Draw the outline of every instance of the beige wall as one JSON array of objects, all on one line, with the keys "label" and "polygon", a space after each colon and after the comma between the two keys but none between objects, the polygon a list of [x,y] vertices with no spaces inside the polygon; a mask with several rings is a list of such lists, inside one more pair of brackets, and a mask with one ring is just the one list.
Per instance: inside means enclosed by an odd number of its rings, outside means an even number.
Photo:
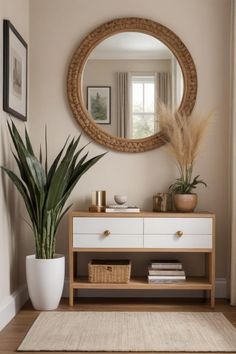
[{"label": "beige wall", "polygon": [[171,72],[171,60],[104,60],[98,60],[92,59],[87,61],[83,76],[83,92],[85,101],[85,105],[87,101],[87,86],[111,86],[111,124],[107,125],[100,125],[105,131],[113,135],[118,136],[117,104],[117,72],[140,73]]},{"label": "beige wall", "polygon": [[[24,283],[24,263],[25,265],[24,255],[27,242],[25,227],[23,219],[25,212],[17,193],[12,184],[7,177],[0,173],[0,306],[6,302],[9,295],[13,293],[18,287]],[[28,19],[29,13],[29,4],[28,0],[0,0],[0,18],[1,22],[0,29],[0,42],[1,54],[0,59],[1,77],[2,79],[2,48],[3,46],[2,19],[9,19],[26,41],[29,42],[29,23]],[[0,112],[0,165],[4,165],[13,168],[13,159],[10,150],[10,145],[6,122],[9,117],[7,113],[3,111],[1,105]],[[13,118],[14,122],[20,131],[23,131],[24,126],[23,122],[17,119]],[[0,95],[2,101],[2,80],[1,78]],[[22,243],[25,245],[24,249],[20,247]]]},{"label": "beige wall", "polygon": [[[236,64],[235,60],[236,56],[236,39],[235,34],[232,38],[232,59],[231,63],[232,83],[232,124],[231,128],[232,150],[231,160],[232,168],[231,182],[232,190],[231,196],[232,210],[232,218],[231,241],[231,291],[230,295],[231,305],[236,305],[236,221],[235,217],[236,211]],[[236,1],[233,0],[233,7],[231,12],[232,16],[232,33],[236,34]]]},{"label": "beige wall", "polygon": [[[212,123],[195,167],[195,173],[200,175],[209,184],[207,189],[199,187],[199,210],[207,210],[215,212],[217,216],[217,277],[225,277],[228,256],[229,228],[229,168],[229,60],[230,0],[120,0],[100,0],[99,4],[92,0],[30,0],[30,41],[31,45],[30,62],[30,112],[29,129],[37,149],[43,138],[44,127],[46,123],[50,139],[49,150],[51,159],[55,155],[69,134],[78,136],[80,128],[73,117],[67,102],[66,91],[66,75],[71,56],[83,37],[97,26],[111,19],[124,16],[134,16],[145,17],[159,22],[173,30],[183,41],[191,53],[196,65],[198,76],[198,92],[195,112],[208,112],[214,109],[218,114]],[[108,193],[108,200],[112,200],[112,196],[117,193],[127,194],[130,202],[150,210],[152,206],[152,196],[155,192],[165,191],[177,174],[174,164],[163,147],[154,151],[138,154],[127,154],[110,151],[103,159],[84,176],[69,200],[74,203],[73,209],[85,209],[89,206],[91,191],[104,188]],[[59,230],[57,248],[59,252],[67,253],[67,223],[65,218]],[[89,147],[91,154],[98,154],[106,149],[93,142]],[[189,258],[188,264],[197,270],[199,266],[198,259]],[[83,136],[83,142],[90,140],[87,136]]]}]

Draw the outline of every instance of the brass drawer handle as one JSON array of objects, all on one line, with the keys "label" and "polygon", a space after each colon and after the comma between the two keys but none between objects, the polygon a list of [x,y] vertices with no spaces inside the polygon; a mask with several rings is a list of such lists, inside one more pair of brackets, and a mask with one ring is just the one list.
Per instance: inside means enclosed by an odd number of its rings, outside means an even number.
[{"label": "brass drawer handle", "polygon": [[105,230],[104,232],[104,236],[108,236],[112,233],[108,230]]},{"label": "brass drawer handle", "polygon": [[176,236],[180,237],[183,236],[183,231],[177,231],[176,234]]}]

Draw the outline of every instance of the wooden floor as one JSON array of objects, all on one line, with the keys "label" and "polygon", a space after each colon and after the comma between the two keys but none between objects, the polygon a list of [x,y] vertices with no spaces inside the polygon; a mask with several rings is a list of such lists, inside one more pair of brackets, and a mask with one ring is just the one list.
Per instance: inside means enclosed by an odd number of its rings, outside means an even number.
[{"label": "wooden floor", "polygon": [[[58,311],[138,311],[207,311],[222,312],[232,324],[236,327],[236,307],[231,307],[226,300],[218,300],[214,310],[211,309],[208,304],[196,299],[191,300],[179,299],[174,300],[172,299],[149,299],[81,299],[79,303],[72,308],[68,306],[68,299],[63,299],[59,307]],[[21,311],[17,315],[0,333],[0,354],[6,354],[15,353],[17,348],[26,334],[32,324],[37,317],[39,313],[38,311],[34,311],[28,302]],[[47,352],[52,354],[57,352]],[[72,354],[72,352],[67,352],[67,354]],[[39,353],[37,352],[27,352],[30,353]]]}]

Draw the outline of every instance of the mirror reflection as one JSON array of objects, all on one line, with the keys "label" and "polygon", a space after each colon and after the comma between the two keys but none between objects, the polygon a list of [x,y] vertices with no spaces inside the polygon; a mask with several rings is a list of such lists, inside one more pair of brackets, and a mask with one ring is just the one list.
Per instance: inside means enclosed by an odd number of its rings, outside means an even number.
[{"label": "mirror reflection", "polygon": [[163,102],[170,107],[176,108],[180,106],[183,94],[183,74],[177,60],[168,47],[154,37],[138,32],[123,32],[112,36],[101,42],[91,53],[84,68],[82,84],[83,86],[83,99],[92,119],[102,128],[107,132],[117,137],[136,139],[144,138],[150,136],[159,132],[159,128],[157,116],[157,106],[159,102]]}]

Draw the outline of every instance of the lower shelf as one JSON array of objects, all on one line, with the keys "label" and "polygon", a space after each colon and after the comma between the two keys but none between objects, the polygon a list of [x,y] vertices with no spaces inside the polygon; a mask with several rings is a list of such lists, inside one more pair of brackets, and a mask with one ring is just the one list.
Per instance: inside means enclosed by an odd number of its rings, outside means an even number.
[{"label": "lower shelf", "polygon": [[72,284],[73,288],[78,289],[147,289],[145,290],[154,289],[169,289],[178,290],[182,289],[191,290],[211,290],[213,287],[207,278],[203,277],[189,277],[186,281],[175,283],[149,284],[147,281],[147,277],[137,278],[132,278],[129,283],[125,284],[105,283],[92,283],[88,282],[88,278],[86,277],[76,278]]}]

